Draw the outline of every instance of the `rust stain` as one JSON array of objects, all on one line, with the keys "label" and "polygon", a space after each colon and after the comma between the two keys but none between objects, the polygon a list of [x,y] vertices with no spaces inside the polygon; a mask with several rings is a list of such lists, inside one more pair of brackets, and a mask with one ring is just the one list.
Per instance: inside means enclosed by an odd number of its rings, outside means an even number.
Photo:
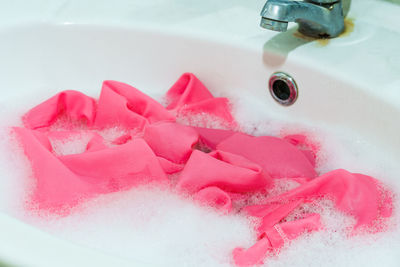
[{"label": "rust stain", "polygon": [[345,26],[345,28],[343,32],[338,36],[341,37],[342,37],[350,35],[350,33],[354,31],[354,26],[355,26],[354,22],[354,18],[345,18],[344,22]]},{"label": "rust stain", "polygon": [[[318,45],[319,46],[323,47],[329,44],[330,40],[330,38],[317,38],[306,36],[301,33],[297,31],[294,34],[293,32],[293,36],[299,39],[302,39],[308,42],[316,41]],[[354,18],[345,18],[344,22],[345,26],[345,28],[343,32],[336,38],[339,38],[344,37],[350,35],[351,32],[353,32],[355,24],[354,23]]]},{"label": "rust stain", "polygon": [[313,41],[318,39],[311,37],[304,35],[298,31],[294,32],[293,35],[294,37],[308,41]]},{"label": "rust stain", "polygon": [[316,39],[316,42],[317,40],[319,46],[323,47],[328,45],[330,41],[330,39],[326,38],[322,38],[324,39]]}]

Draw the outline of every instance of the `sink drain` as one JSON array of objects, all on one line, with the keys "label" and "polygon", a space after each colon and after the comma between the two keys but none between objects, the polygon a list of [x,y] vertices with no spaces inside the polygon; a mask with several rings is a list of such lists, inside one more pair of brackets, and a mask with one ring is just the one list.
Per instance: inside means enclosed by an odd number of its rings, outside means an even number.
[{"label": "sink drain", "polygon": [[283,72],[276,72],[271,75],[269,82],[269,89],[271,94],[275,101],[282,105],[287,106],[292,105],[296,101],[298,94],[298,89],[295,80],[289,75]]}]

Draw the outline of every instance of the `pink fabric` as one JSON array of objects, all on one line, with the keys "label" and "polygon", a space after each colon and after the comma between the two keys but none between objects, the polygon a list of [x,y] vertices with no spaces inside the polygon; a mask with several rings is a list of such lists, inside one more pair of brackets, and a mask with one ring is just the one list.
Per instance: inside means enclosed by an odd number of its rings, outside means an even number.
[{"label": "pink fabric", "polygon": [[319,214],[309,214],[300,220],[293,221],[276,224],[265,231],[263,236],[257,241],[257,243],[248,249],[236,248],[233,252],[233,256],[235,263],[239,266],[253,266],[258,264],[262,264],[265,257],[273,252],[277,253],[285,244],[294,239],[304,232],[310,232],[318,230],[322,227]]},{"label": "pink fabric", "polygon": [[184,167],[184,164],[178,164],[170,161],[164,158],[160,157],[158,157],[159,161],[160,164],[166,174],[173,174],[182,171]]},{"label": "pink fabric", "polygon": [[200,190],[194,195],[194,200],[198,201],[199,203],[211,206],[215,208],[223,213],[228,213],[232,211],[232,202],[231,198],[228,193],[227,193],[223,190],[219,188],[214,186],[210,186]]},{"label": "pink fabric", "polygon": [[[100,136],[95,136],[88,145],[88,150],[81,154],[77,154],[62,156],[57,156],[51,151],[51,147],[45,134],[40,132],[36,132],[22,128],[14,128],[24,146],[25,153],[31,161],[32,166],[37,183],[35,192],[33,197],[35,202],[42,208],[55,210],[63,207],[76,205],[81,200],[102,193],[107,193],[128,188],[134,185],[156,181],[161,182],[167,182],[166,176],[159,163],[157,158],[147,144],[141,139],[137,139],[124,145],[110,148],[105,148],[99,144],[101,141],[94,143],[93,141]],[[62,208],[60,212],[65,212]],[[42,144],[46,141],[46,145]]]},{"label": "pink fabric", "polygon": [[157,156],[162,157],[166,159],[175,163],[185,163],[189,157],[192,151],[193,146],[197,143],[199,138],[197,132],[193,128],[175,123],[168,123],[162,122],[160,123],[148,125],[145,129],[143,138],[149,145]]},{"label": "pink fabric", "polygon": [[392,210],[391,200],[389,196],[389,192],[384,191],[377,180],[369,176],[355,173],[351,173],[345,170],[339,169],[325,174],[302,185],[297,188],[278,196],[272,198],[267,201],[269,203],[283,203],[300,199],[308,199],[323,196],[328,196],[332,198],[338,209],[355,217],[357,221],[355,227],[366,226],[373,226],[379,218],[391,216]]},{"label": "pink fabric", "polygon": [[86,151],[91,152],[97,151],[100,150],[105,149],[108,147],[104,144],[103,139],[100,135],[95,133],[86,146]]},{"label": "pink fabric", "polygon": [[[305,201],[303,199],[299,199],[292,202],[280,204],[270,205],[262,205],[262,209],[258,210],[256,217],[258,217],[262,214],[261,218],[262,218],[261,224],[258,228],[259,235],[261,235],[269,228],[273,226],[278,223],[292,212],[292,211]],[[250,210],[251,206],[246,208],[247,212],[251,213]],[[254,212],[253,215],[254,217]]]},{"label": "pink fabric", "polygon": [[99,192],[103,192],[103,188],[100,188],[85,181],[87,177],[82,177],[74,173],[70,170],[53,155],[49,149],[51,146],[44,134],[26,129],[22,128],[14,128],[24,147],[25,153],[31,162],[36,182],[36,189],[32,198],[40,208],[51,209],[56,209],[66,205],[75,205],[80,199],[90,197]]},{"label": "pink fabric", "polygon": [[224,140],[236,133],[235,131],[230,130],[214,129],[198,127],[194,127],[194,128],[197,132],[199,135],[200,142],[211,150],[215,150],[217,145]]},{"label": "pink fabric", "polygon": [[[378,181],[371,177],[364,175],[351,173],[340,169],[325,174],[299,186],[299,187],[277,196],[266,200],[267,204],[250,206],[246,208],[246,212],[253,216],[262,218],[258,231],[260,239],[256,245],[246,250],[239,248],[234,251],[234,256],[236,264],[240,266],[246,266],[260,263],[264,259],[266,254],[273,248],[275,249],[284,245],[284,238],[276,238],[276,225],[304,201],[324,196],[331,197],[338,209],[352,216],[356,219],[355,230],[361,227],[366,227],[374,229],[377,231],[384,229],[379,223],[379,219],[391,216],[392,212],[392,202],[390,197],[390,193],[385,191],[379,186]],[[312,231],[322,229],[318,214],[314,214],[306,219],[293,222],[288,222],[280,225],[288,240],[294,239],[304,231]],[[270,242],[266,246],[265,235]],[[271,239],[271,228],[273,233],[275,238]]]},{"label": "pink fabric", "polygon": [[[24,148],[25,154],[31,162],[36,184],[32,197],[33,207],[68,214],[68,209],[93,196],[131,188],[140,184],[151,183],[175,185],[178,192],[192,196],[199,204],[211,206],[223,213],[242,211],[259,219],[258,232],[258,242],[248,249],[238,248],[233,251],[234,262],[241,267],[262,263],[267,255],[278,252],[280,248],[303,233],[323,229],[319,214],[304,214],[302,218],[287,222],[288,215],[305,203],[328,197],[332,199],[337,209],[356,218],[355,231],[366,227],[378,231],[385,230],[377,222],[392,215],[392,201],[390,192],[385,191],[377,180],[369,176],[337,170],[319,176],[315,170],[318,146],[309,142],[305,135],[289,135],[282,138],[267,136],[255,137],[230,130],[220,130],[186,126],[176,122],[174,114],[207,114],[234,125],[227,98],[214,98],[204,85],[192,74],[186,72],[167,93],[170,103],[167,108],[128,84],[112,81],[104,81],[98,104],[94,99],[76,91],[64,91],[30,110],[24,117],[25,128],[14,128]],[[51,140],[65,140],[81,132],[91,135],[83,154],[56,155]],[[267,195],[275,178],[288,178],[298,182],[299,186],[285,193],[265,199],[262,203],[248,205],[255,194]],[[124,134],[113,140],[105,141],[98,131],[108,127],[116,127],[124,130]],[[63,116],[69,118],[64,121],[67,130],[56,130],[52,125]],[[76,121],[80,127],[75,127]]]},{"label": "pink fabric", "polygon": [[[181,171],[198,140],[198,135],[195,130],[189,127],[175,123],[175,116],[160,104],[148,96],[129,85],[114,81],[104,81],[98,105],[94,99],[83,94],[72,90],[62,92],[30,110],[24,117],[24,124],[26,128],[14,128],[24,148],[26,155],[30,159],[37,183],[33,198],[36,206],[53,210],[64,210],[63,206],[71,207],[83,200],[95,195],[129,188],[138,184],[157,181],[163,183],[167,181],[167,174],[171,174]],[[178,80],[177,84],[184,82],[190,76],[190,87],[180,87],[181,92],[177,92],[177,86],[171,88],[170,95],[181,98],[177,106],[190,104],[199,112],[222,115],[224,119],[231,120],[226,98],[222,98],[216,102],[211,94],[193,74],[186,74]],[[64,123],[84,122],[87,127],[86,131],[92,131],[92,137],[86,147],[86,151],[80,154],[61,156],[56,155],[48,138],[66,139],[77,130],[59,132],[50,128],[62,116],[69,118]],[[113,141],[114,146],[108,147],[101,136],[93,131],[107,127],[121,127],[134,132],[142,132],[143,139],[131,134],[124,135]],[[225,103],[222,108],[213,106],[221,100]],[[68,130],[74,126],[69,124]],[[41,132],[33,130],[40,128]],[[224,111],[219,113],[215,110]]]},{"label": "pink fabric", "polygon": [[230,152],[244,157],[260,165],[264,170],[270,174],[272,178],[291,178],[304,177],[311,178],[316,177],[316,173],[313,164],[301,151],[291,144],[279,138],[268,136],[254,137],[240,133],[236,133],[223,141],[216,146],[218,150]]},{"label": "pink fabric", "polygon": [[314,143],[309,142],[309,141],[305,135],[297,134],[293,135],[288,135],[282,138],[284,140],[299,148],[315,168],[316,160],[316,154],[320,148]]},{"label": "pink fabric", "polygon": [[216,186],[227,192],[233,192],[242,193],[251,192],[266,188],[270,182],[270,178],[268,174],[264,172],[260,166],[240,156],[226,152],[217,151],[207,154],[200,151],[193,151],[180,176],[177,188],[186,192],[193,193],[210,186]]},{"label": "pink fabric", "polygon": [[175,120],[174,116],[167,111],[163,106],[148,96],[131,86],[120,82],[112,81],[104,81],[98,105],[97,113],[95,121],[95,126],[101,128],[118,125],[128,128],[138,128],[142,129],[146,124],[158,121],[173,121]]},{"label": "pink fabric", "polygon": [[68,90],[57,94],[51,98],[30,110],[23,118],[25,127],[32,129],[35,129],[50,126],[59,116],[64,114],[75,120],[84,120],[88,125],[92,125],[95,117],[95,106],[96,104],[94,99],[76,91]]},{"label": "pink fabric", "polygon": [[185,73],[180,78],[171,88],[167,94],[167,98],[171,101],[167,108],[183,114],[196,114],[205,112],[210,115],[220,118],[229,123],[233,123],[234,119],[230,112],[229,102],[227,98],[215,98],[202,83],[201,81],[196,78],[192,73]]},{"label": "pink fabric", "polygon": [[166,176],[156,156],[144,140],[140,138],[136,138],[131,142],[122,145],[85,153],[68,155],[58,157],[60,161],[70,170],[75,173],[82,176],[89,177],[99,185],[104,186],[105,190],[110,192],[131,187],[133,185],[140,183],[152,181],[166,181]]}]

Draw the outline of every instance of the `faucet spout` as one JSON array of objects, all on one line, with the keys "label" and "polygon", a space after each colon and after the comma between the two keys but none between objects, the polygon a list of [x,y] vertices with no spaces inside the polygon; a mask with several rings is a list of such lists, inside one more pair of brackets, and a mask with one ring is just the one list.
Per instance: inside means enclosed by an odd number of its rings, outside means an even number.
[{"label": "faucet spout", "polygon": [[262,16],[260,26],[266,29],[272,30],[275,31],[284,32],[287,30],[288,26],[288,22],[284,21],[280,21],[263,17]]},{"label": "faucet spout", "polygon": [[337,37],[344,29],[344,19],[341,0],[306,0],[302,1],[282,0],[268,0],[261,12],[261,21],[260,26],[267,29],[277,31],[286,31],[288,26],[288,22],[295,22],[299,24],[299,31],[306,35],[319,38],[326,38]]}]

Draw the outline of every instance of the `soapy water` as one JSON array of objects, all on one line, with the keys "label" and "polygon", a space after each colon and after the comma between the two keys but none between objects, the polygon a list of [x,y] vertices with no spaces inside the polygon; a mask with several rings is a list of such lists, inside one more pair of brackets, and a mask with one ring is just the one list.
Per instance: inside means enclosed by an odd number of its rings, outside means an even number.
[{"label": "soapy water", "polygon": [[[9,126],[22,125],[18,120],[26,110],[15,110],[10,106],[3,105],[0,138],[1,151],[0,156],[1,181],[0,196],[0,210],[62,238],[124,258],[135,259],[164,266],[232,266],[232,250],[236,247],[250,247],[256,240],[256,234],[254,230],[255,220],[247,217],[243,214],[223,215],[210,208],[200,206],[170,190],[163,189],[150,185],[105,195],[92,199],[73,209],[70,215],[60,218],[53,214],[25,210],[25,203],[31,190],[33,180],[29,163],[23,154],[22,148],[16,149],[18,145],[11,134]],[[321,214],[324,230],[303,235],[284,247],[278,255],[270,255],[265,262],[266,266],[400,266],[400,219],[397,210],[400,205],[397,195],[400,191],[400,180],[396,180],[396,174],[399,170],[390,160],[380,155],[381,151],[373,151],[358,135],[336,136],[317,128],[275,122],[265,115],[260,113],[256,116],[249,114],[250,103],[240,102],[235,105],[235,116],[242,130],[253,135],[273,135],[278,136],[290,133],[307,133],[320,148],[317,157],[317,169],[320,174],[341,167],[353,172],[360,172],[376,177],[389,187],[395,194],[394,199],[395,211],[387,230],[377,234],[349,236],[349,227],[355,223],[353,218],[334,209],[331,200],[318,201],[318,205],[310,204],[304,205],[286,219],[290,220],[306,212],[317,212]],[[52,144],[59,155],[82,153],[90,137],[83,132],[62,140],[52,139]],[[296,182],[283,179],[275,182],[268,196],[277,195],[297,186]],[[181,118],[181,122],[199,126],[206,121],[208,126],[223,128],[218,122],[202,116],[189,118]],[[116,127],[98,133],[108,140],[113,140],[125,133]],[[266,196],[259,195],[251,199],[255,203],[261,202]]]}]

